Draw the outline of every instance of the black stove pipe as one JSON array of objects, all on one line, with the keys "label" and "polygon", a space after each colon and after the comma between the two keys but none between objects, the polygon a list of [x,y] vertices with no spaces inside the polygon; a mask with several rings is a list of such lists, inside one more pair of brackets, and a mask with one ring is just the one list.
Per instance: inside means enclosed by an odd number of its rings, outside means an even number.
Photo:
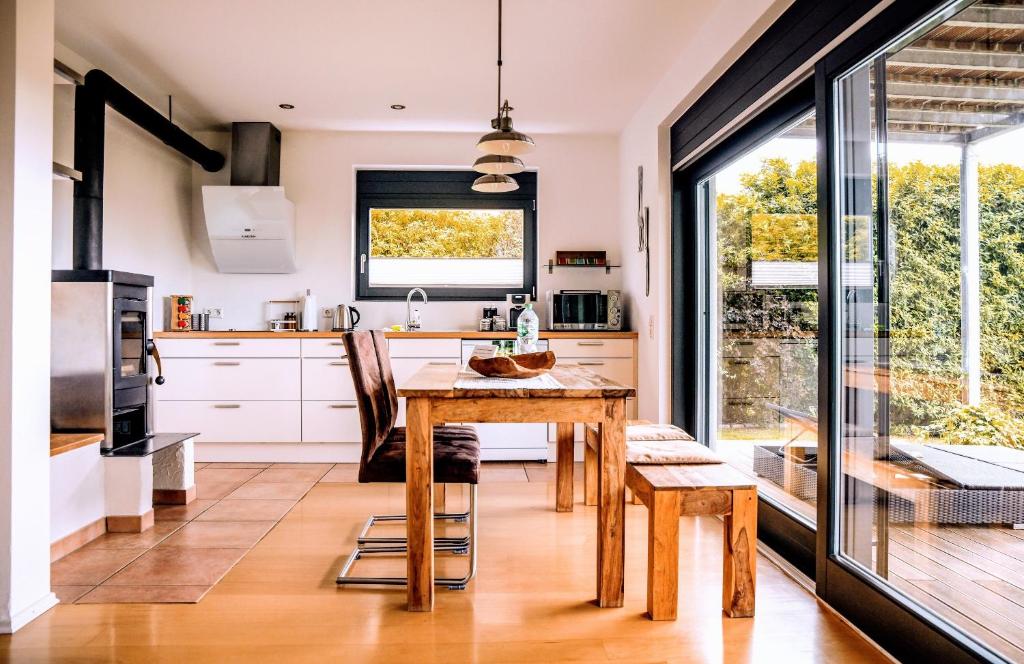
[{"label": "black stove pipe", "polygon": [[84,84],[76,87],[75,106],[74,168],[82,173],[82,180],[74,184],[73,268],[77,270],[102,270],[104,153],[105,135],[105,109],[107,105],[161,141],[211,172],[219,171],[226,164],[224,155],[205,146],[187,133],[101,70],[91,70],[84,76]]}]

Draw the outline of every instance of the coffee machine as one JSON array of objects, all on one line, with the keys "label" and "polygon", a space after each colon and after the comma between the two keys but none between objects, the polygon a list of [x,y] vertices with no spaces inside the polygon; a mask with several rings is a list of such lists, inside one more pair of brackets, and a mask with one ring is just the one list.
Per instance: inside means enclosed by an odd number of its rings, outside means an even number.
[{"label": "coffee machine", "polygon": [[531,295],[527,293],[506,294],[508,330],[516,330],[519,316],[526,310],[526,304],[532,301]]}]

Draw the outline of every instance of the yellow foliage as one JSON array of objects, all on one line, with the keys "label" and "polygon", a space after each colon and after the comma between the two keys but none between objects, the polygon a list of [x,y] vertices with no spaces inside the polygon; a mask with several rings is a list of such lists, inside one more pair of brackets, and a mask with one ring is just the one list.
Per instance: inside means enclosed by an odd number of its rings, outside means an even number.
[{"label": "yellow foliage", "polygon": [[405,258],[523,258],[523,212],[519,210],[499,210],[377,208],[370,210],[370,253],[372,257]]}]

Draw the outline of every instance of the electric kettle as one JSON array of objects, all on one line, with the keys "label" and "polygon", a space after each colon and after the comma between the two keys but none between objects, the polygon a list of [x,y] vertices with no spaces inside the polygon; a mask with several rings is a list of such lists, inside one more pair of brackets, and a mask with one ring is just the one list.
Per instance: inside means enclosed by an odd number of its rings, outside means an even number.
[{"label": "electric kettle", "polygon": [[347,331],[354,330],[360,319],[360,315],[357,308],[342,304],[336,307],[333,319],[332,331]]}]

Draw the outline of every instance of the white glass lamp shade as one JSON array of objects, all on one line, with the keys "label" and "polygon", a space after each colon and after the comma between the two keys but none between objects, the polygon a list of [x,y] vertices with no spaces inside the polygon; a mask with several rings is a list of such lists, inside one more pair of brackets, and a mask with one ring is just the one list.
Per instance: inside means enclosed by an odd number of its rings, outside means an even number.
[{"label": "white glass lamp shade", "polygon": [[498,174],[487,174],[481,176],[475,180],[471,187],[475,191],[481,193],[504,193],[517,190],[519,186],[516,180],[506,175]]}]

